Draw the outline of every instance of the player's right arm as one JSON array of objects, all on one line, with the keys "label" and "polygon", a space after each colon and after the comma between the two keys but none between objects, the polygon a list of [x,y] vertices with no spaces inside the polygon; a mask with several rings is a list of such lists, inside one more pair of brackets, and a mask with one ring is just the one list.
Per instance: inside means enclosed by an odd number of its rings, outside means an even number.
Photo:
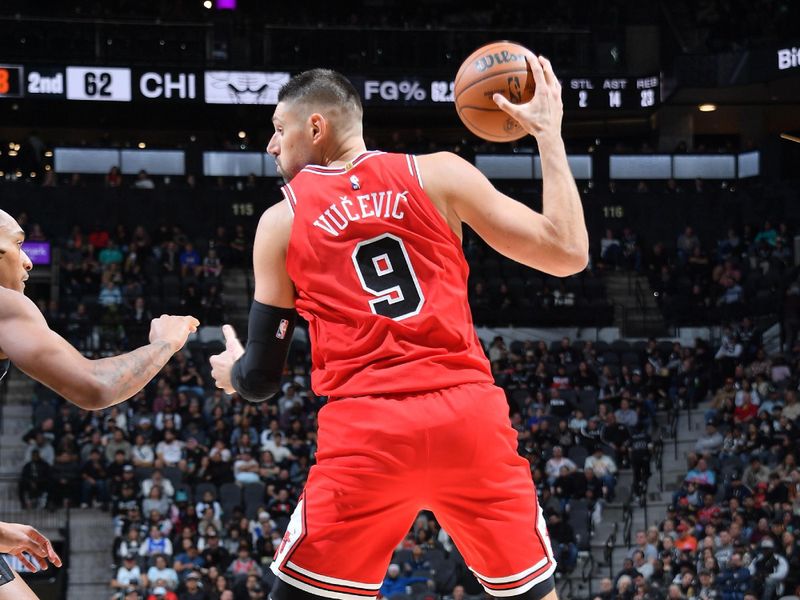
[{"label": "player's right arm", "polygon": [[505,256],[528,266],[556,276],[567,276],[582,271],[588,262],[588,238],[580,196],[568,165],[566,152],[560,131],[563,112],[560,86],[547,59],[539,58],[529,62],[537,87],[531,102],[519,105],[512,104],[497,93],[494,98],[497,104],[537,139],[542,165],[543,187],[543,211],[539,213],[498,191],[480,171],[471,164],[451,153],[439,153],[419,157],[420,169],[427,193],[436,204],[458,220],[466,223],[493,248]]},{"label": "player's right arm", "polygon": [[211,357],[212,375],[216,385],[230,395],[235,391],[250,402],[261,402],[271,397],[277,392],[291,341],[296,315],[294,308],[296,291],[286,269],[286,254],[291,233],[292,215],[288,203],[284,200],[265,211],[259,222],[254,242],[253,255],[255,293],[249,316],[247,348],[243,348],[230,324],[223,327],[227,348],[220,354]]},{"label": "player's right arm", "polygon": [[194,317],[172,316],[163,315],[151,323],[150,344],[123,355],[95,360],[87,359],[58,334],[51,330],[34,303],[21,293],[0,288],[0,350],[21,370],[79,407],[90,410],[99,410],[127,400],[143,388],[184,344],[191,333],[200,325]]}]

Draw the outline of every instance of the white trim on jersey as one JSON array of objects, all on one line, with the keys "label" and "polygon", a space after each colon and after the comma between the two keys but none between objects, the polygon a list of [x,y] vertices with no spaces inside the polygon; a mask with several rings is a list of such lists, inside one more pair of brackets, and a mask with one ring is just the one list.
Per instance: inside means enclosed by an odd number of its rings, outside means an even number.
[{"label": "white trim on jersey", "polygon": [[[337,600],[366,600],[368,597],[360,595],[328,590],[324,588],[313,586],[302,581],[298,580],[275,568],[274,563],[271,567],[276,576],[286,583],[301,590],[311,594]],[[374,595],[377,596],[377,591]]]},{"label": "white trim on jersey", "polygon": [[420,188],[424,188],[424,186],[416,155],[411,155],[414,165],[418,182],[419,182]]},{"label": "white trim on jersey", "polygon": [[407,154],[406,153],[405,157],[409,171],[410,176],[413,178],[415,175],[413,165],[412,167],[411,155]]},{"label": "white trim on jersey", "polygon": [[549,558],[546,556],[533,566],[519,573],[504,577],[496,578],[492,578],[481,575],[470,566],[470,570],[483,580],[489,583],[499,584],[512,582],[521,579],[543,567],[548,562]]},{"label": "white trim on jersey", "polygon": [[[506,589],[502,589],[490,588],[482,584],[486,592],[492,596],[499,597],[507,597],[520,595],[528,591],[538,584],[546,580],[552,576],[555,571],[557,564],[552,560],[550,565],[544,573],[520,586]],[[470,568],[477,576],[477,573],[470,567]],[[549,558],[544,559],[549,561]]]},{"label": "white trim on jersey", "polygon": [[287,561],[286,565],[296,571],[313,579],[316,579],[322,582],[337,585],[342,585],[362,589],[366,591],[379,590],[383,583],[369,584],[320,575],[307,570],[300,567],[291,561]]},{"label": "white trim on jersey", "polygon": [[[300,170],[319,175],[330,176],[337,176],[345,173],[351,170],[341,167],[335,167],[316,165],[309,165]],[[386,152],[380,151],[367,151],[349,162],[354,167],[373,156],[384,154]]]},{"label": "white trim on jersey", "polygon": [[283,196],[290,208],[293,215],[295,214],[295,208],[293,203],[286,190],[286,186],[282,186],[281,188],[281,192]]}]

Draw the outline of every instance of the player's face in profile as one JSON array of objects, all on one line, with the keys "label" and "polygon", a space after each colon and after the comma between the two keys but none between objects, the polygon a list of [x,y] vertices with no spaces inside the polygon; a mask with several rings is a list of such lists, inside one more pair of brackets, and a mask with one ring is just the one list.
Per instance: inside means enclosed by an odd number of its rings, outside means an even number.
[{"label": "player's face in profile", "polygon": [[21,248],[25,236],[19,224],[10,216],[0,210],[0,286],[17,291],[24,292],[25,282],[32,267],[32,263],[26,253]]},{"label": "player's face in profile", "polygon": [[278,171],[287,183],[304,167],[314,163],[313,154],[312,133],[309,125],[307,115],[301,113],[301,108],[281,101],[276,107],[273,117],[273,123],[275,131],[268,145],[267,150],[276,160]]}]

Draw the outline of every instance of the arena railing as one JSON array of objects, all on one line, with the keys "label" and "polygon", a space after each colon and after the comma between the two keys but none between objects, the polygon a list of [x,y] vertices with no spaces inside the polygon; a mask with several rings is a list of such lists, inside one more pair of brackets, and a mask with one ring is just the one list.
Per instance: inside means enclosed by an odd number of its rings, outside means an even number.
[{"label": "arena railing", "polygon": [[627,549],[631,547],[633,518],[633,509],[629,499],[623,504],[623,541]]},{"label": "arena railing", "polygon": [[593,556],[590,551],[582,565],[581,570],[581,580],[587,587],[588,593],[588,597],[592,598],[592,582],[596,564]]},{"label": "arena railing", "polygon": [[613,579],[614,575],[613,568],[613,554],[616,547],[619,524],[615,522],[611,533],[604,544],[604,562],[608,565],[609,573],[609,577]]},{"label": "arena railing", "polygon": [[663,483],[663,458],[664,446],[663,439],[660,438],[654,441],[653,455],[655,466],[659,473],[659,491],[663,491],[664,488]]}]

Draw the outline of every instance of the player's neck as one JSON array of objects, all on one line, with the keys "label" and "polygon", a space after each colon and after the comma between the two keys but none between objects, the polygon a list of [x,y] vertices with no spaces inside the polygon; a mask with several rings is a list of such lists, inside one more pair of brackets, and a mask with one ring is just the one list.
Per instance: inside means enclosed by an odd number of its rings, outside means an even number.
[{"label": "player's neck", "polygon": [[332,151],[324,160],[323,165],[330,167],[343,167],[359,156],[367,151],[364,141],[361,137],[356,138],[350,138],[345,140]]}]

